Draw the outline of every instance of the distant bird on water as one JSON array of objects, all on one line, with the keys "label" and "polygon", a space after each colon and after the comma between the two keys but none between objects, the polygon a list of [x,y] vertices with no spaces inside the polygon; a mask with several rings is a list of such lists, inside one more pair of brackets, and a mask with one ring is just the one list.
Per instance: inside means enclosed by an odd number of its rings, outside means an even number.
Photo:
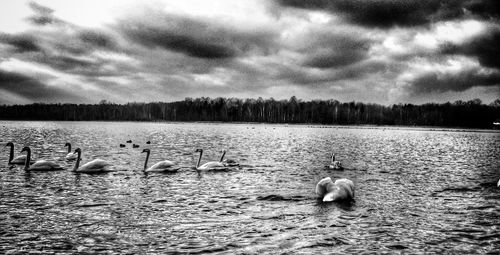
[{"label": "distant bird on water", "polygon": [[200,153],[199,158],[196,165],[196,169],[199,170],[211,170],[220,169],[224,169],[225,167],[221,162],[211,161],[213,162],[208,162],[200,166],[200,164],[203,152],[203,149],[196,149],[195,153],[196,152],[198,152]]},{"label": "distant bird on water", "polygon": [[32,171],[48,171],[59,170],[63,170],[63,167],[53,162],[42,160],[37,161],[30,166],[31,151],[29,147],[24,147],[21,152],[21,153],[26,151],[27,153],[25,165],[25,170]]},{"label": "distant bird on water", "polygon": [[235,160],[229,159],[225,159],[224,161],[224,157],[226,153],[226,151],[224,148],[222,151],[222,155],[219,162],[221,162],[224,166],[228,166],[233,167],[239,166],[239,165]]},{"label": "distant bird on water", "polygon": [[[27,155],[20,155],[14,158],[14,145],[12,142],[8,142],[5,146],[6,147],[10,147],[10,151],[8,164],[24,165],[26,160]],[[31,164],[31,161],[30,162]]]},{"label": "distant bird on water", "polygon": [[133,144],[133,148],[139,148],[140,146],[136,144]]},{"label": "distant bird on water", "polygon": [[128,140],[128,141],[125,142],[127,143],[132,143],[132,140]]},{"label": "distant bird on water", "polygon": [[171,161],[167,160],[161,161],[155,164],[148,168],[147,167],[148,162],[150,154],[150,149],[145,149],[141,152],[143,153],[147,153],[144,165],[144,172],[148,173],[151,172],[159,172],[172,173],[177,172],[178,168],[175,167],[175,163]]},{"label": "distant bird on water", "polygon": [[151,142],[149,141],[147,141],[146,144],[151,144]]},{"label": "distant bird on water", "polygon": [[65,147],[68,147],[68,153],[65,157],[66,160],[76,160],[77,158],[77,154],[73,152],[72,152],[71,148],[71,144],[66,142]]},{"label": "distant bird on water", "polygon": [[118,145],[122,148],[127,146],[125,144],[122,144]]},{"label": "distant bird on water", "polygon": [[344,179],[338,179],[334,183],[330,177],[326,177],[318,182],[316,186],[316,194],[322,198],[323,202],[337,201],[344,200],[352,200],[354,197],[355,191],[353,182],[351,180],[343,178]]},{"label": "distant bird on water", "polygon": [[81,157],[81,150],[82,149],[79,148],[75,149],[75,153],[77,153],[77,160],[73,169],[74,172],[81,173],[90,173],[88,174],[95,173],[100,173],[108,171],[108,166],[112,165],[105,161],[100,159],[96,159],[89,162],[81,166],[82,167],[79,166]]},{"label": "distant bird on water", "polygon": [[342,170],[344,169],[340,161],[335,160],[335,153],[332,152],[331,157],[331,162],[328,168],[335,170]]}]

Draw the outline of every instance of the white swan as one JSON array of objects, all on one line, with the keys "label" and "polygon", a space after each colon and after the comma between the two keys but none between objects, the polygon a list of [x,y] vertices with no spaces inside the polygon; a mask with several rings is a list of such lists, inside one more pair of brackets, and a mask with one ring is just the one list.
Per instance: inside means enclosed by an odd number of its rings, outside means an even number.
[{"label": "white swan", "polygon": [[344,178],[336,180],[334,184],[330,177],[326,177],[318,182],[316,186],[316,194],[323,198],[324,203],[325,202],[343,200],[350,200],[354,198],[354,185],[352,181]]},{"label": "white swan", "polygon": [[497,187],[500,187],[500,178],[497,184]]},{"label": "white swan", "polygon": [[[14,145],[12,142],[8,142],[5,146],[5,147],[9,146],[10,147],[10,151],[8,164],[24,165],[27,157],[26,155],[20,155],[14,158]],[[30,163],[32,164],[31,160]]]},{"label": "white swan", "polygon": [[79,166],[81,158],[81,150],[82,149],[79,148],[75,149],[75,153],[77,153],[77,159],[73,171],[79,173],[99,173],[106,172],[108,171],[107,167],[111,165],[105,161],[100,159],[96,159],[89,162],[85,164],[80,167]]},{"label": "white swan", "polygon": [[25,170],[34,171],[46,171],[59,170],[63,170],[63,167],[53,162],[42,160],[37,161],[30,166],[31,151],[29,147],[24,147],[21,152],[21,153],[25,151],[27,152],[25,164]]},{"label": "white swan", "polygon": [[148,168],[147,167],[148,161],[150,154],[150,149],[143,149],[142,153],[146,152],[146,159],[144,165],[144,172],[168,172],[172,173],[177,172],[178,168],[175,167],[175,163],[171,161],[167,160],[161,161]]},{"label": "white swan", "polygon": [[330,169],[338,170],[342,170],[344,169],[340,161],[336,161],[335,158],[335,153],[332,152],[331,158],[331,162],[329,166]]},{"label": "white swan", "polygon": [[203,149],[196,149],[195,153],[196,152],[198,152],[200,153],[198,161],[196,165],[196,169],[199,170],[208,170],[221,169],[225,169],[225,167],[221,162],[217,162],[213,161],[212,162],[208,162],[200,166],[200,164],[203,152]]},{"label": "white swan", "polygon": [[73,152],[72,152],[71,148],[71,144],[66,142],[65,147],[68,147],[68,153],[65,157],[65,159],[69,161],[74,160],[78,159],[77,158],[77,153]]},{"label": "white swan", "polygon": [[240,165],[234,160],[230,159],[225,159],[224,161],[224,157],[226,153],[226,150],[224,149],[220,152],[222,152],[222,155],[219,162],[220,162],[225,166],[233,167],[238,166]]}]

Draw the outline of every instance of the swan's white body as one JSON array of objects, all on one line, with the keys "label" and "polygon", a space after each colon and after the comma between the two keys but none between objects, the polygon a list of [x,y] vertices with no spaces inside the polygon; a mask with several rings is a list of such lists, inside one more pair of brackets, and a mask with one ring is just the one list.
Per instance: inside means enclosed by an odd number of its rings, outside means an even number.
[{"label": "swan's white body", "polygon": [[48,171],[59,170],[63,170],[63,168],[57,164],[56,163],[44,160],[39,160],[32,164],[29,168],[30,171]]},{"label": "swan's white body", "polygon": [[316,186],[316,194],[322,198],[324,202],[336,201],[341,200],[349,200],[354,198],[354,185],[352,181],[348,179],[342,178],[344,179],[339,179],[333,182],[330,177],[326,177],[318,182]]},{"label": "swan's white body", "polygon": [[226,169],[226,167],[222,162],[218,162],[212,161],[213,162],[208,162],[200,166],[200,164],[203,152],[203,149],[197,149],[196,152],[200,152],[200,155],[198,161],[196,165],[196,169],[201,171],[212,170],[219,170]]},{"label": "swan's white body", "polygon": [[145,172],[175,172],[179,169],[177,168],[175,168],[175,163],[171,161],[166,160],[157,163],[146,169]]},{"label": "swan's white body", "polygon": [[76,154],[77,152],[77,159],[73,171],[79,173],[90,173],[88,174],[107,172],[108,170],[108,166],[112,165],[101,159],[96,159],[89,162],[81,166],[79,166],[79,165],[81,158],[81,151],[78,147],[75,151]]},{"label": "swan's white body", "polygon": [[218,162],[212,161],[214,162],[208,162],[202,165],[197,167],[197,170],[212,170],[222,168],[226,167],[225,166],[223,163],[219,162]]},{"label": "swan's white body", "polygon": [[343,170],[343,167],[340,161],[336,161],[335,159],[335,155],[333,152],[331,158],[331,164],[330,162],[329,168],[335,170]]},{"label": "swan's white body", "polygon": [[75,170],[76,172],[83,173],[98,173],[103,172],[108,170],[107,167],[111,165],[107,162],[101,159],[95,159],[81,166]]},{"label": "swan's white body", "polygon": [[500,178],[497,184],[497,187],[500,187]]},{"label": "swan's white body", "polygon": [[68,153],[65,157],[65,159],[69,161],[74,160],[78,159],[77,158],[77,154],[73,152]]},{"label": "swan's white body", "polygon": [[25,163],[27,156],[25,155],[21,155],[19,156],[18,156],[14,158],[13,159],[9,164],[13,164],[20,165],[26,164]]},{"label": "swan's white body", "polygon": [[46,171],[63,170],[63,167],[53,162],[42,160],[37,161],[30,166],[31,156],[31,151],[29,147],[24,147],[22,151],[27,151],[26,159],[25,164],[25,170],[34,171]]}]

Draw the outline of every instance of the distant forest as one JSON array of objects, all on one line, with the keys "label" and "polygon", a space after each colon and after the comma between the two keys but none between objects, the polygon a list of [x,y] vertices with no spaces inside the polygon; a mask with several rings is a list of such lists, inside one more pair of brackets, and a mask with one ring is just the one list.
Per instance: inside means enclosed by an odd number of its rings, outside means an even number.
[{"label": "distant forest", "polygon": [[500,98],[488,105],[484,104],[478,99],[439,104],[433,103],[420,105],[406,104],[396,104],[389,106],[356,102],[342,103],[336,100],[321,100],[303,101],[293,96],[288,100],[261,99],[213,98],[203,97],[194,99],[189,97],[182,101],[170,102],[138,103],[117,104],[107,102],[103,100],[98,104],[50,104],[6,105],[0,106],[0,119],[9,120],[56,120],[79,121],[104,120],[111,121],[188,121],[256,122],[277,123],[306,123],[352,125],[393,125],[416,126],[433,126],[483,128],[493,128],[493,122],[500,120]]}]

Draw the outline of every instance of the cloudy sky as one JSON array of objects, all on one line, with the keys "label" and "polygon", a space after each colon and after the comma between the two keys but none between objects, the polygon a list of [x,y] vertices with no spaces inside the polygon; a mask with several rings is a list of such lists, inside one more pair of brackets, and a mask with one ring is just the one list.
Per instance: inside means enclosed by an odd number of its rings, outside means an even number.
[{"label": "cloudy sky", "polygon": [[294,95],[304,100],[333,98],[342,101],[359,101],[386,104],[440,102],[480,98],[487,104],[500,96],[500,1],[470,0],[336,0],[211,0],[118,1],[94,0],[36,0],[32,1],[2,0],[0,4],[0,104],[22,104],[36,102],[96,103],[103,99],[118,103],[182,100],[186,97],[255,97],[286,99]]}]

